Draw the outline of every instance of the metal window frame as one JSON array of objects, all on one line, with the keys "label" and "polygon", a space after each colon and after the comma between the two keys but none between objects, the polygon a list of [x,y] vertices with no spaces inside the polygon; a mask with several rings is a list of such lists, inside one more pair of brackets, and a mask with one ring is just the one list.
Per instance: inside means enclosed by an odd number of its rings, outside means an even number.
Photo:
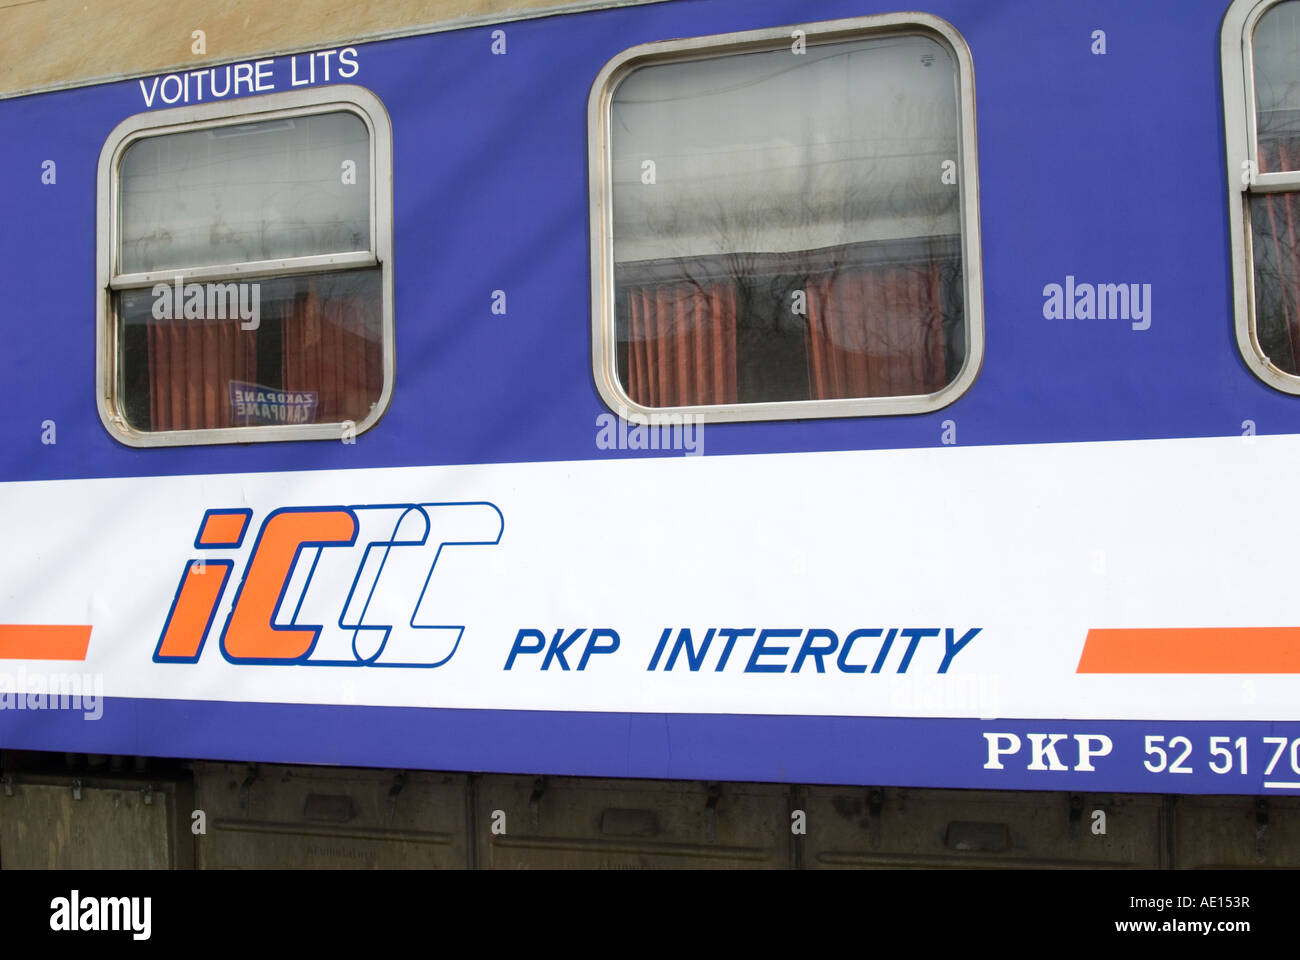
[{"label": "metal window frame", "polygon": [[[386,412],[392,397],[395,373],[392,236],[393,232],[393,172],[391,123],[385,105],[371,91],[355,85],[335,85],[140,113],[125,119],[110,133],[100,153],[97,183],[96,393],[99,418],[110,435],[128,447],[150,447],[327,439],[340,440],[346,421],[296,425],[256,425],[186,430],[142,431],[128,425],[118,398],[118,320],[113,301],[115,292],[170,281],[179,273],[189,280],[275,278],[370,267],[380,269],[383,376],[380,397],[368,415],[353,427],[356,436],[373,427]],[[151,137],[275,119],[339,112],[351,112],[365,122],[369,135],[370,189],[370,245],[369,250],[126,274],[117,273],[120,253],[120,164],[130,145]]]},{"label": "metal window frame", "polygon": [[1259,174],[1258,167],[1256,111],[1255,106],[1253,41],[1255,28],[1263,15],[1283,0],[1234,0],[1224,17],[1221,32],[1221,66],[1224,106],[1228,211],[1233,281],[1233,306],[1237,345],[1246,365],[1261,381],[1284,393],[1300,395],[1300,376],[1286,373],[1271,362],[1260,345],[1257,333],[1250,200],[1252,196],[1286,192],[1300,192],[1300,171]]},{"label": "metal window frame", "polygon": [[[984,332],[973,60],[964,38],[949,22],[929,14],[913,12],[850,18],[709,36],[647,43],[627,49],[610,60],[595,78],[588,101],[588,146],[593,378],[602,400],[613,411],[633,422],[651,422],[663,416],[694,416],[704,422],[733,422],[929,413],[952,404],[970,388],[983,364]],[[945,46],[956,66],[958,125],[958,181],[966,343],[968,348],[961,368],[952,382],[932,394],[891,397],[830,399],[665,407],[647,407],[632,401],[618,379],[612,220],[611,125],[613,97],[621,81],[637,69],[647,66],[787,48],[795,30],[801,30],[808,45],[905,35],[924,36]]]}]

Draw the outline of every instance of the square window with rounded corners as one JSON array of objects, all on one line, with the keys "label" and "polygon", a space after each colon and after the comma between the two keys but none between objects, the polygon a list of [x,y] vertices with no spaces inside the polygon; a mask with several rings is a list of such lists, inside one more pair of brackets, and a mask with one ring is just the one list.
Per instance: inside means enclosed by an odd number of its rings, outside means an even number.
[{"label": "square window with rounded corners", "polygon": [[99,162],[97,379],[100,418],[116,440],[137,447],[348,437],[364,432],[382,416],[394,388],[391,125],[381,101],[363,88],[340,85],[139,114],[120,123],[105,143]]},{"label": "square window with rounded corners", "polygon": [[1300,2],[1289,0],[1236,0],[1226,13],[1221,32],[1221,48],[1235,324],[1239,349],[1248,367],[1267,384],[1283,392],[1300,395]]},{"label": "square window with rounded corners", "polygon": [[954,27],[935,17],[909,12],[641,45],[611,59],[596,79],[589,100],[593,358],[594,379],[605,404],[634,421],[671,413],[720,422],[923,413],[950,404],[974,382],[983,354],[973,77],[969,51]]}]

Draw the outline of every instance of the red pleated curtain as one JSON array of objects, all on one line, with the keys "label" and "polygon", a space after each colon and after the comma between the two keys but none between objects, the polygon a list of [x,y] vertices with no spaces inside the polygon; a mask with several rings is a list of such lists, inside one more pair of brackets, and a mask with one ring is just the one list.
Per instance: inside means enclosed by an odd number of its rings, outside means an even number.
[{"label": "red pleated curtain", "polygon": [[316,392],[318,396],[316,422],[361,421],[369,411],[370,402],[377,400],[382,377],[382,358],[379,341],[366,337],[366,312],[358,298],[349,296],[322,298],[313,290],[295,298],[292,311],[283,319],[282,385],[284,390]]},{"label": "red pleated curtain", "polygon": [[[314,422],[362,421],[379,395],[383,375],[381,344],[367,320],[367,303],[360,297],[345,295],[322,296],[310,287],[277,311],[274,305],[264,302],[259,330],[242,330],[239,320],[169,320],[149,322],[147,331],[151,426],[154,431],[232,427],[231,381],[287,391],[317,394]],[[259,335],[273,323],[280,323],[280,383],[259,383]]]},{"label": "red pleated curtain", "polygon": [[[919,262],[857,264],[818,272],[791,265],[798,260],[782,254],[785,274],[807,276],[805,338],[809,399],[855,398],[927,394],[942,388],[946,382],[941,260],[933,258]],[[741,287],[749,278],[634,282],[627,285],[627,393],[632,400],[649,408],[737,403],[737,312]],[[789,304],[772,304],[770,309],[790,309]]]},{"label": "red pleated curtain", "polygon": [[737,401],[737,313],[735,284],[725,279],[636,285],[628,289],[629,354],[627,391],[632,400],[647,407],[667,407],[732,403]]},{"label": "red pleated curtain", "polygon": [[240,330],[240,320],[214,321],[176,319],[150,322],[147,326],[151,426],[156,431],[230,427],[231,423],[229,381],[255,382],[257,374],[256,331]]},{"label": "red pleated curtain", "polygon": [[938,391],[946,381],[939,263],[921,265],[882,265],[841,271],[812,279],[808,291],[807,357],[811,400],[916,395]]}]

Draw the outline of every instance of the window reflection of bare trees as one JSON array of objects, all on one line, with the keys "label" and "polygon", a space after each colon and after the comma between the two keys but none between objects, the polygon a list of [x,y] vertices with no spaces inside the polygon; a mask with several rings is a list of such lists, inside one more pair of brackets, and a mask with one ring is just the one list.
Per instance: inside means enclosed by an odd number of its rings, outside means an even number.
[{"label": "window reflection of bare trees", "polygon": [[[1251,257],[1254,271],[1254,320],[1260,349],[1273,365],[1288,374],[1300,374],[1300,192],[1250,196],[1249,212],[1252,235]],[[1300,3],[1280,3],[1266,11],[1255,28],[1253,53],[1258,172],[1271,173],[1300,170],[1300,74],[1295,67],[1300,50]]]},{"label": "window reflection of bare trees", "polygon": [[[661,158],[657,185],[638,189],[639,183],[623,181],[615,196],[616,235],[653,239],[653,249],[667,256],[618,264],[622,373],[628,373],[627,342],[632,336],[691,337],[699,332],[683,329],[716,317],[721,289],[733,291],[741,402],[858,396],[893,396],[935,392],[955,377],[965,355],[959,227],[959,186],[943,182],[943,160],[957,158],[957,140],[904,135],[935,125],[916,118],[917,103],[892,103],[887,125],[901,134],[893,144],[858,142],[846,134],[782,146],[790,165],[743,170],[732,177],[713,172],[674,186],[675,157]],[[652,287],[671,301],[657,327],[641,323],[633,331],[628,312],[628,292]],[[712,158],[696,158],[694,169],[709,169]],[[693,163],[682,162],[680,171],[689,175]]]},{"label": "window reflection of bare trees", "polygon": [[1274,172],[1296,168],[1300,160],[1300,153],[1292,152],[1290,164],[1271,147],[1284,146],[1289,140],[1293,145],[1300,130],[1300,80],[1295,65],[1300,55],[1300,4],[1289,2],[1277,4],[1267,11],[1256,26],[1254,34],[1254,66],[1253,83],[1256,101],[1256,128],[1259,145],[1259,172]]},{"label": "window reflection of bare trees", "polygon": [[1252,246],[1256,330],[1260,346],[1269,361],[1286,373],[1300,374],[1300,247],[1300,194],[1274,194],[1252,197],[1250,211],[1253,239]]}]

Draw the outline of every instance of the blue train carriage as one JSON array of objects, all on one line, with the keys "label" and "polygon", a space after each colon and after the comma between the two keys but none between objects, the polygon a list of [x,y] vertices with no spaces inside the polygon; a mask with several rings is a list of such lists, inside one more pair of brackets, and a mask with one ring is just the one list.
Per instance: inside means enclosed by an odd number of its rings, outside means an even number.
[{"label": "blue train carriage", "polygon": [[553,16],[386,28],[349,42],[250,46],[256,55],[175,61],[91,83],[43,81],[0,102],[7,289],[4,435],[0,741],[8,749],[538,774],[1015,789],[1288,795],[1300,788],[1292,505],[1300,410],[1299,3],[1244,0],[1080,9],[940,0],[913,14],[880,2],[781,3],[711,0],[546,8]]}]

